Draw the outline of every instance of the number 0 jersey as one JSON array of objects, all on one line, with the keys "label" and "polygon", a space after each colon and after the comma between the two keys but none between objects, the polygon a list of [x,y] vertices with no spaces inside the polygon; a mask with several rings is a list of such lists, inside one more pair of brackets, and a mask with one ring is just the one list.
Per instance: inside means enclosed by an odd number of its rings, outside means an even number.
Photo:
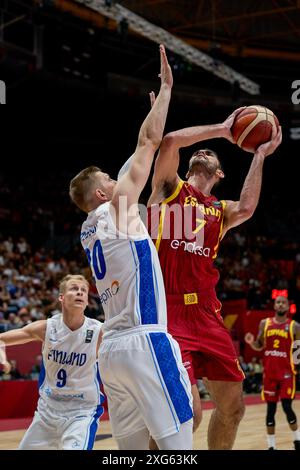
[{"label": "number 0 jersey", "polygon": [[79,329],[72,331],[65,324],[61,313],[47,320],[45,339],[42,352],[43,358],[43,365],[40,373],[39,384],[39,389],[40,397],[52,408],[59,411],[69,411],[73,409],[85,409],[94,408],[101,404],[103,400],[103,396],[100,392],[100,378],[97,360],[98,353],[97,348],[97,344],[102,324],[96,320],[85,317],[84,323]]},{"label": "number 0 jersey", "polygon": [[288,318],[286,322],[280,323],[275,321],[275,318],[267,318],[265,324],[264,332],[265,346],[263,361],[265,375],[273,379],[283,380],[286,374],[295,374],[295,371],[292,354],[293,350],[293,327],[294,321]]},{"label": "number 0 jersey", "polygon": [[99,296],[105,315],[103,330],[106,334],[116,332],[138,326],[149,325],[158,325],[166,327],[166,301],[163,280],[158,255],[144,224],[142,236],[129,236],[121,233],[116,228],[110,213],[110,201],[89,212],[87,220],[82,224],[81,241],[87,255],[93,274]]}]

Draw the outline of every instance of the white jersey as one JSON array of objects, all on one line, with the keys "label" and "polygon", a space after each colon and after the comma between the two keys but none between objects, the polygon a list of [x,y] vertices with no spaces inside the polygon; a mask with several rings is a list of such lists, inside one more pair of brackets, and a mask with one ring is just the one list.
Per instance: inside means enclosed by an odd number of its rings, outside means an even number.
[{"label": "white jersey", "polygon": [[100,391],[100,378],[97,360],[98,353],[97,348],[97,344],[102,324],[96,320],[85,317],[84,323],[79,329],[72,331],[65,324],[61,313],[47,320],[47,324],[44,344],[42,353],[43,357],[43,366],[40,374],[39,385],[39,391],[42,402],[39,402],[39,406],[46,404],[53,409],[69,411],[76,409],[81,409],[94,408],[100,405],[103,401],[103,396]]},{"label": "white jersey", "polygon": [[82,226],[81,241],[89,260],[96,284],[101,303],[105,314],[105,322],[103,328],[106,334],[143,325],[159,325],[166,327],[167,322],[165,293],[163,279],[157,251],[144,225],[142,225],[144,233],[140,236],[128,236],[117,231],[109,211],[111,202],[107,202],[89,213],[87,219]]}]

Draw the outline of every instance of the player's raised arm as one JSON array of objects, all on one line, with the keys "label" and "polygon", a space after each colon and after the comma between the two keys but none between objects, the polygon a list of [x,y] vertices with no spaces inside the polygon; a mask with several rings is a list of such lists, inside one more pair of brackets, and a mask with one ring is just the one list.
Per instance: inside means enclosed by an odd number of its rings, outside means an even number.
[{"label": "player's raised arm", "polygon": [[0,345],[2,341],[6,346],[10,346],[14,345],[23,344],[33,341],[44,341],[45,337],[46,327],[46,320],[40,320],[27,325],[20,329],[13,330],[0,334]]},{"label": "player's raised arm", "polygon": [[251,346],[253,350],[260,351],[264,349],[264,330],[266,322],[266,320],[265,319],[260,322],[258,334],[256,340],[254,337],[252,333],[246,333],[245,338],[245,342]]},{"label": "player's raised arm", "polygon": [[[239,108],[232,113],[223,123],[199,126],[185,128],[177,131],[171,132],[165,135],[161,144],[158,156],[155,162],[154,174],[152,180],[152,191],[158,192],[165,183],[169,183],[175,188],[179,178],[177,174],[179,163],[179,149],[181,148],[190,146],[198,142],[214,138],[218,138],[222,137],[227,139],[231,142],[233,142],[233,138],[230,130],[234,121],[235,117],[243,108]],[[153,92],[150,95],[151,106],[154,102]]]},{"label": "player's raised arm", "polygon": [[119,200],[119,196],[126,196],[128,205],[138,202],[138,198],[146,183],[149,176],[155,153],[161,143],[168,110],[173,82],[172,72],[168,62],[164,46],[160,44],[160,52],[161,70],[160,74],[161,80],[161,85],[159,94],[154,104],[142,125],[139,133],[137,146],[134,154],[132,158],[127,172],[125,172],[118,182],[113,193],[112,203],[118,210]]},{"label": "player's raised arm", "polygon": [[273,153],[280,144],[282,140],[282,134],[281,127],[279,127],[278,132],[275,127],[273,127],[271,140],[258,148],[255,153],[248,173],[244,182],[239,201],[227,201],[224,216],[224,223],[222,235],[224,236],[227,230],[238,225],[251,218],[258,204],[262,183],[263,166],[265,158]]}]

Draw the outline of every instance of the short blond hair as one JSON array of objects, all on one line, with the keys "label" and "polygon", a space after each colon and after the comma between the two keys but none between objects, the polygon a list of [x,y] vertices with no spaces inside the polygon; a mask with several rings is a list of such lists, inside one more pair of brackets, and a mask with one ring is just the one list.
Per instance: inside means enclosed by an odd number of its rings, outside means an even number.
[{"label": "short blond hair", "polygon": [[85,282],[89,290],[89,283],[86,278],[82,275],[74,275],[68,274],[60,281],[59,286],[59,292],[60,294],[64,294],[66,290],[67,283],[72,280],[74,281],[78,281]]},{"label": "short blond hair", "polygon": [[91,166],[84,169],[73,178],[70,183],[69,190],[69,194],[71,199],[79,208],[85,212],[88,212],[88,208],[89,190],[92,184],[95,173],[101,172],[101,169],[95,166]]}]

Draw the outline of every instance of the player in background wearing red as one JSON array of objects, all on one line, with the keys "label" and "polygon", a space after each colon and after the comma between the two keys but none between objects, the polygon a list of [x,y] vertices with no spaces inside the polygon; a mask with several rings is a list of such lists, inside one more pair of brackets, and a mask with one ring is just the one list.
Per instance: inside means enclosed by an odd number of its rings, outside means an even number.
[{"label": "player in background wearing red", "polygon": [[293,347],[294,341],[300,339],[300,324],[288,318],[289,308],[289,303],[287,298],[279,295],[275,300],[274,304],[275,316],[271,318],[264,319],[260,322],[258,334],[256,340],[251,333],[247,333],[244,340],[255,350],[260,351],[264,349],[263,363],[264,365],[263,386],[262,397],[267,403],[266,428],[267,426],[267,441],[269,450],[276,450],[275,433],[275,417],[278,399],[280,398],[283,410],[286,415],[289,426],[293,433],[295,450],[300,450],[300,433],[297,422],[297,418],[292,408],[292,401],[295,395],[296,372],[293,357]]},{"label": "player in background wearing red", "polygon": [[[232,449],[239,424],[244,412],[244,406],[242,394],[242,383],[244,376],[239,364],[229,331],[225,327],[220,313],[221,304],[216,295],[215,288],[220,275],[214,265],[220,241],[228,230],[244,222],[252,216],[258,203],[261,188],[263,164],[266,157],[274,152],[281,141],[281,129],[273,131],[271,141],[260,146],[254,154],[251,166],[243,186],[239,201],[218,201],[211,193],[213,188],[224,176],[219,160],[215,152],[205,149],[195,152],[189,162],[187,181],[183,181],[177,174],[179,163],[179,149],[204,140],[223,137],[233,143],[231,128],[240,107],[221,124],[192,127],[169,133],[163,139],[155,164],[151,196],[148,202],[149,230],[158,250],[166,289],[168,313],[168,330],[179,343],[183,361],[189,374],[192,386],[194,409],[194,431],[199,426],[201,419],[201,403],[196,383],[197,379],[202,377],[216,406],[212,414],[208,431],[208,449]],[[187,236],[177,233],[180,228],[184,233],[186,224],[184,217],[188,211],[192,221],[191,233]],[[172,216],[168,218],[168,211],[174,207],[182,209],[183,221]],[[152,104],[155,99],[153,93],[150,97]],[[157,220],[157,211],[159,211],[159,224]]]}]

